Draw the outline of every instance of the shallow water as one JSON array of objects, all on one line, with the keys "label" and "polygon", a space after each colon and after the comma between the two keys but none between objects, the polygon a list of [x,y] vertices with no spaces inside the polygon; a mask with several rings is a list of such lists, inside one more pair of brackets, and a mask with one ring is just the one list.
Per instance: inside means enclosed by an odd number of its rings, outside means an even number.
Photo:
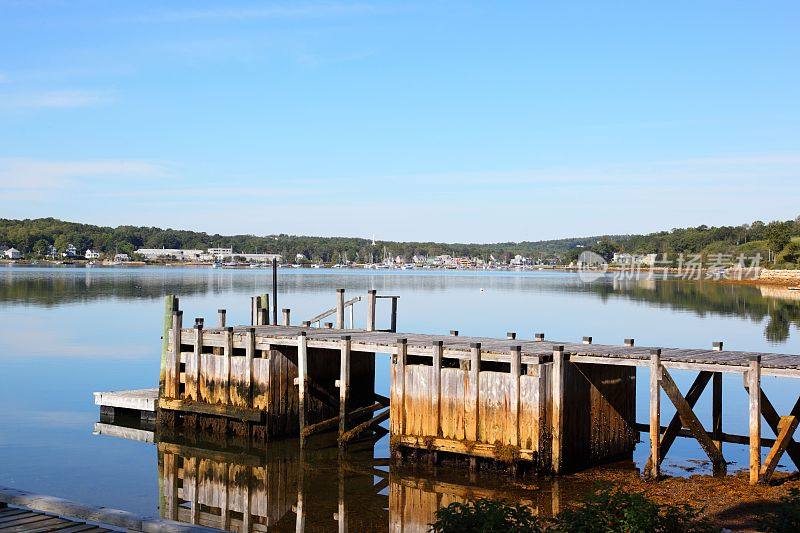
[{"label": "shallow water", "polygon": [[[331,449],[300,455],[294,440],[263,450],[250,450],[237,459],[224,454],[235,446],[229,443],[186,443],[177,438],[157,445],[92,434],[98,415],[91,392],[155,386],[158,375],[163,295],[179,294],[187,322],[199,315],[214,323],[217,308],[227,308],[229,325],[249,323],[249,296],[270,291],[271,273],[267,270],[165,268],[95,269],[4,267],[0,272],[0,335],[4,346],[0,358],[0,485],[151,515],[165,514],[168,501],[159,506],[159,488],[164,482],[163,455],[171,453],[185,465],[204,457],[218,485],[241,497],[241,486],[256,490],[253,480],[276,470],[282,478],[269,477],[270,524],[279,530],[295,528],[297,492],[304,492],[306,529],[334,530],[341,500],[351,530],[385,529],[400,520],[410,529],[440,504],[485,493],[524,499],[547,513],[555,500],[573,497],[575,490],[554,489],[546,481],[528,480],[513,492],[493,474],[474,476],[440,467],[435,471],[393,471],[391,482],[369,469],[389,470],[376,459],[388,457],[387,437],[341,461]],[[632,336],[640,346],[710,347],[712,341],[723,340],[727,349],[800,353],[800,295],[781,289],[699,282],[641,280],[617,282],[610,278],[583,285],[574,274],[555,272],[490,272],[306,270],[280,269],[278,306],[292,308],[292,322],[296,324],[335,304],[335,289],[342,287],[354,296],[374,287],[379,293],[400,295],[398,331],[443,333],[456,328],[466,335],[505,336],[506,331],[517,331],[520,338],[531,338],[534,332],[545,332],[548,339],[573,341],[590,334],[596,343],[619,343]],[[740,375],[724,378],[724,432],[747,434],[747,400]],[[678,439],[664,462],[665,472],[678,475],[710,471],[700,447],[691,439]],[[800,388],[795,380],[765,379],[764,389],[780,413],[789,411]],[[637,397],[639,422],[647,420],[647,370],[639,370]],[[747,447],[725,444],[724,452],[733,469],[747,467]],[[388,393],[388,360],[378,358],[377,392]],[[696,409],[702,421],[710,427],[710,392],[705,392]],[[646,439],[637,446],[632,467],[641,467],[649,452]],[[388,327],[389,303],[379,302],[378,327]],[[675,371],[676,382],[685,390],[694,375]],[[366,304],[356,308],[356,326],[364,324]],[[235,481],[220,483],[219,464]],[[672,417],[666,398],[662,420]]]}]

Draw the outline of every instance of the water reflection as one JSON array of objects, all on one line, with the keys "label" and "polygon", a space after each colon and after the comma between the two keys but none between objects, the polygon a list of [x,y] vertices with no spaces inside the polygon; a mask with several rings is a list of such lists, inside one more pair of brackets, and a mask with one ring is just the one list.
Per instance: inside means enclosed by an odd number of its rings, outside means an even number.
[{"label": "water reflection", "polygon": [[[377,273],[357,270],[345,271],[337,270],[299,271],[281,269],[279,276],[279,290],[286,294],[314,294],[340,286],[359,292],[372,288],[429,293],[458,289],[481,289],[509,293],[564,293],[593,295],[603,302],[622,299],[678,311],[690,311],[701,317],[709,315],[741,318],[756,322],[766,321],[764,336],[771,343],[783,343],[789,338],[791,324],[800,329],[800,291],[791,291],[785,288],[671,279],[617,279],[611,275],[592,283],[582,283],[575,274],[556,272],[499,273],[418,271],[406,273]],[[120,300],[156,299],[172,293],[188,297],[193,295],[256,294],[269,285],[270,273],[265,270],[216,270],[205,268],[69,269],[44,268],[8,268],[0,274],[0,303],[21,303],[45,306],[80,303],[112,297]]]},{"label": "water reflection", "polygon": [[[427,532],[437,509],[455,502],[466,502],[481,498],[507,499],[525,504],[537,514],[548,516],[557,514],[567,499],[582,495],[585,485],[577,489],[569,481],[532,478],[512,479],[489,472],[469,473],[466,469],[449,466],[389,466],[389,460],[375,457],[376,442],[380,437],[360,441],[343,453],[336,448],[335,435],[321,435],[312,439],[303,451],[295,439],[262,444],[238,437],[217,438],[202,434],[190,436],[172,433],[167,429],[145,429],[97,422],[94,433],[157,444],[159,512],[161,518],[238,532],[315,531],[367,532],[374,531]],[[633,470],[632,462],[623,466]]]}]

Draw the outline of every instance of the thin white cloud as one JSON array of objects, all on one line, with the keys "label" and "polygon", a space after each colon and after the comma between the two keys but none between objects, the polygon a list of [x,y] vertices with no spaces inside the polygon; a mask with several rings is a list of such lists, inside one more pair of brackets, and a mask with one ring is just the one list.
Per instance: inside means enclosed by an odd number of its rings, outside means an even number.
[{"label": "thin white cloud", "polygon": [[262,7],[234,7],[164,11],[144,18],[150,21],[162,21],[166,22],[179,21],[228,20],[250,20],[292,18],[309,18],[369,14],[381,11],[376,5],[357,3],[311,3],[307,4],[287,4]]},{"label": "thin white cloud", "polygon": [[148,161],[134,160],[94,160],[58,161],[23,159],[0,159],[0,187],[8,190],[49,190],[65,188],[82,182],[126,178],[157,178],[169,175],[169,170],[165,165]]},{"label": "thin white cloud", "polygon": [[0,109],[7,110],[46,109],[64,109],[94,107],[111,103],[115,100],[113,96],[105,92],[78,90],[61,90],[20,94],[12,94],[0,95]]}]

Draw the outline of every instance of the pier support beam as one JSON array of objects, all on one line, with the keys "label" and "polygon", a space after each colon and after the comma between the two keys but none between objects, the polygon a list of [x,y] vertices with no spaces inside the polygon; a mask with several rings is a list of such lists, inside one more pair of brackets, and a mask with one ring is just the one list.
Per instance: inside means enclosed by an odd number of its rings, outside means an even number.
[{"label": "pier support beam", "polygon": [[397,426],[400,435],[405,435],[405,372],[407,352],[407,339],[403,338],[397,338],[395,366],[396,387],[399,404],[395,413],[398,415]]},{"label": "pier support beam", "polygon": [[226,326],[226,310],[224,309],[218,309],[218,327],[221,328],[225,328]]},{"label": "pier support beam", "polygon": [[200,367],[202,358],[203,344],[203,322],[195,322],[195,335],[196,335],[191,365],[186,365],[185,380],[186,380],[185,395],[187,399],[198,401],[199,399]]},{"label": "pier support beam", "polygon": [[469,386],[467,392],[465,415],[465,435],[466,439],[473,442],[477,441],[478,429],[478,415],[480,402],[479,397],[479,379],[480,371],[481,343],[475,342],[470,344]]},{"label": "pier support beam", "polygon": [[660,361],[661,353],[660,349],[651,350],[649,419],[650,429],[650,469],[646,474],[653,479],[658,479],[660,472],[660,465],[661,461],[660,450],[660,385],[661,365]]},{"label": "pier support beam", "polygon": [[338,381],[339,391],[339,428],[338,432],[340,443],[343,436],[348,429],[348,413],[350,401],[350,374],[351,352],[351,336],[345,335],[341,337],[340,376]]},{"label": "pier support beam", "polygon": [[290,309],[286,308],[282,309],[282,314],[283,326],[289,326],[290,324],[290,313],[291,313]]},{"label": "pier support beam", "polygon": [[512,346],[510,352],[511,397],[511,416],[514,421],[514,432],[511,436],[511,444],[518,447],[520,443],[520,433],[519,429],[520,423],[519,417],[520,411],[520,403],[521,391],[520,387],[521,369],[521,346]]},{"label": "pier support beam", "polygon": [[376,299],[377,291],[373,289],[368,291],[367,310],[367,318],[366,331],[374,331],[376,326]]},{"label": "pier support beam", "polygon": [[397,332],[397,311],[398,297],[391,297],[391,307],[390,330],[392,332]]},{"label": "pier support beam", "polygon": [[661,370],[661,386],[675,407],[681,421],[682,425],[688,428],[712,462],[715,475],[726,473],[727,465],[719,449],[702,426],[702,424],[694,413],[691,406],[680,392],[677,386],[668,371],[662,365]]},{"label": "pier support beam", "polygon": [[172,382],[167,385],[166,396],[174,398],[180,398],[180,392],[181,355],[181,339],[182,321],[183,311],[175,310],[172,316],[172,336],[173,340],[172,349],[172,360],[173,366],[171,370]]},{"label": "pier support beam", "polygon": [[300,442],[302,448],[305,444],[304,430],[306,423],[306,412],[305,399],[308,382],[307,369],[307,337],[305,331],[301,331],[298,335],[297,342],[297,360],[298,376],[297,380],[299,401],[298,410],[299,408],[299,424]]},{"label": "pier support beam", "polygon": [[761,361],[759,355],[750,356],[749,369],[747,375],[747,379],[749,395],[749,433],[750,443],[749,478],[750,484],[757,484],[760,478],[761,463],[760,446],[761,420]]},{"label": "pier support beam", "polygon": [[432,375],[432,384],[433,390],[432,395],[432,399],[434,422],[434,434],[438,437],[441,433],[441,373],[443,354],[443,341],[438,340],[434,342],[432,365],[431,369]]},{"label": "pier support beam", "polygon": [[[660,445],[658,453],[661,462],[665,456],[678,436],[683,426],[679,413],[676,412],[666,429],[660,438]],[[699,373],[690,387],[685,399],[689,406],[693,408],[699,399],[702,393],[712,377],[712,373],[703,371]],[[648,460],[645,467],[645,472],[648,473],[652,470],[652,455]]]},{"label": "pier support beam", "polygon": [[336,322],[336,329],[344,329],[345,327],[344,320],[345,322],[344,313],[345,293],[345,289],[337,289]]},{"label": "pier support beam", "polygon": [[722,372],[714,372],[712,384],[712,432],[715,444],[720,451],[722,451],[722,441],[723,427],[722,423],[723,405]]},{"label": "pier support beam", "polygon": [[162,347],[159,386],[159,396],[163,396],[167,388],[166,380],[167,378],[167,356],[169,339],[168,339],[170,331],[173,329],[173,321],[174,313],[178,311],[179,301],[177,297],[173,295],[166,295],[164,302],[164,309],[162,335]]},{"label": "pier support beam", "polygon": [[553,345],[553,360],[551,394],[552,392],[552,436],[551,453],[552,471],[557,474],[562,472],[563,468],[563,441],[564,419],[563,417],[564,399],[565,355],[563,345]]}]

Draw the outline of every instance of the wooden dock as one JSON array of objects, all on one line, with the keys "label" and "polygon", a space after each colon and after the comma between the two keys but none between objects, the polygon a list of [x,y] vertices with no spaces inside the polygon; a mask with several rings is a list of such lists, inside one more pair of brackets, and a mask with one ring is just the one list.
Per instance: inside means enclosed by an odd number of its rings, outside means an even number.
[{"label": "wooden dock", "polygon": [[43,532],[57,531],[61,533],[102,533],[112,531],[154,532],[167,533],[209,533],[214,530],[205,527],[182,524],[178,522],[161,519],[144,518],[125,511],[85,505],[59,498],[32,493],[16,489],[0,487],[0,531],[17,532]]},{"label": "wooden dock", "polygon": [[[533,466],[537,471],[559,473],[630,455],[638,438],[635,391],[636,367],[648,368],[650,376],[649,428],[652,452],[646,473],[658,478],[662,460],[677,436],[695,437],[719,473],[727,469],[721,442],[735,440],[750,443],[751,482],[769,481],[783,452],[800,465],[800,448],[792,438],[800,418],[800,398],[788,415],[779,415],[761,388],[761,376],[800,378],[800,355],[728,351],[718,341],[709,349],[685,349],[636,346],[633,339],[625,339],[621,345],[598,345],[588,336],[578,343],[548,340],[542,332],[526,340],[509,331],[505,338],[465,337],[452,330],[449,336],[376,330],[375,303],[380,297],[372,290],[363,298],[347,299],[340,289],[334,308],[314,317],[315,321],[335,313],[337,327],[313,328],[310,320],[297,327],[290,325],[290,311],[284,310],[282,325],[267,325],[268,313],[260,305],[269,298],[265,295],[251,301],[253,325],[227,327],[225,310],[218,311],[217,327],[205,328],[205,320],[197,317],[193,328],[185,328],[176,296],[166,297],[158,405],[161,421],[170,425],[185,420],[196,429],[196,415],[219,418],[224,429],[262,435],[264,439],[300,435],[302,444],[312,433],[336,429],[342,447],[386,419],[390,420],[391,444],[396,458],[425,456],[436,462],[439,453],[467,456],[473,469],[480,459]],[[742,374],[748,396],[749,436],[730,436],[722,431],[722,374]],[[375,357],[380,353],[391,357],[391,391],[389,399],[374,392]],[[712,387],[713,421],[711,431],[704,428],[692,409],[709,383]],[[364,299],[368,302],[367,329],[345,329],[345,309]],[[690,390],[681,392],[669,372],[674,369],[698,372]],[[761,416],[777,435],[762,461]],[[673,403],[678,413],[661,429],[661,395]],[[391,331],[396,328],[397,297],[393,296]]]}]

